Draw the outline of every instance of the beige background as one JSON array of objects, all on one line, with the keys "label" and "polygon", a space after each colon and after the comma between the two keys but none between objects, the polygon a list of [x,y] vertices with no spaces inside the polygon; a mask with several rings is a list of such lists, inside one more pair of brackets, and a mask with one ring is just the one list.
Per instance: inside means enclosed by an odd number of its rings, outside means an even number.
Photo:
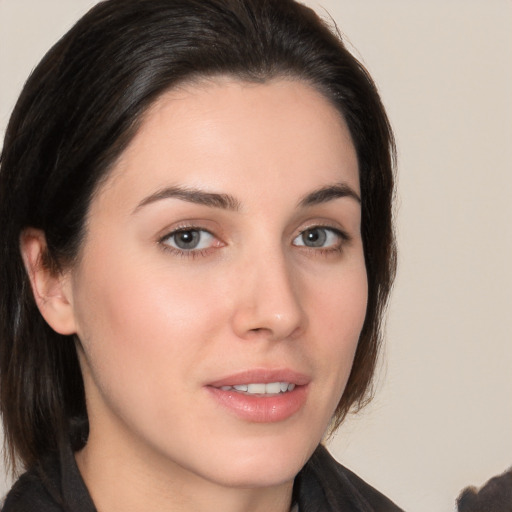
[{"label": "beige background", "polygon": [[[400,266],[388,322],[388,338],[376,400],[361,414],[347,422],[331,444],[331,450],[339,460],[386,493],[409,512],[454,511],[454,500],[462,486],[481,483],[512,465],[512,345],[511,341],[512,287],[512,73],[512,2],[508,0],[324,0],[308,4],[327,8],[378,83],[396,132],[399,148],[398,232],[400,248]],[[89,0],[0,0],[0,130],[3,134],[7,118],[26,76],[50,45],[94,2]],[[9,486],[0,473],[0,493]]]}]

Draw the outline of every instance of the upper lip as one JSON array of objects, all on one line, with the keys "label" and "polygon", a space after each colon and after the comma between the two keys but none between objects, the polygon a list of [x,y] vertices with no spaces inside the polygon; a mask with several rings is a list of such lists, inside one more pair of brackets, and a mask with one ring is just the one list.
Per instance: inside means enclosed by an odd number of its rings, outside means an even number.
[{"label": "upper lip", "polygon": [[208,386],[215,387],[241,385],[255,383],[262,383],[285,382],[292,383],[298,386],[308,384],[311,379],[305,374],[289,369],[272,369],[258,368],[241,371],[208,383]]}]

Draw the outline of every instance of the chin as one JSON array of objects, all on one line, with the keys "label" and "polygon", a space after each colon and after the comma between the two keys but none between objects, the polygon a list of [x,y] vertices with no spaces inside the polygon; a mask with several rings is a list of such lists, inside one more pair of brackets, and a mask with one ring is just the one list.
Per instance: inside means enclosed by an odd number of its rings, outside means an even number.
[{"label": "chin", "polygon": [[209,465],[209,471],[214,479],[218,482],[228,486],[250,488],[277,486],[292,481],[306,463],[318,444],[315,440],[311,439],[306,442],[293,442],[293,435],[286,438],[269,440],[263,437],[244,442],[234,443],[230,446],[225,446],[221,453],[215,453],[205,459],[217,462]]},{"label": "chin", "polygon": [[267,488],[279,486],[292,481],[303,467],[306,461],[296,461],[284,460],[279,461],[274,458],[263,462],[255,461],[245,461],[241,464],[236,464],[228,468],[224,467],[218,467],[214,474],[209,478],[226,487],[247,488]]}]

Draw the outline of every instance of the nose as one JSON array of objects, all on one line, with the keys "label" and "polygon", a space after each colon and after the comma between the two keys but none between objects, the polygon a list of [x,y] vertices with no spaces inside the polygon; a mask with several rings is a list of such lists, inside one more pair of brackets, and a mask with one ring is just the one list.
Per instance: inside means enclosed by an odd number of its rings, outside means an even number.
[{"label": "nose", "polygon": [[274,341],[294,338],[301,334],[306,328],[307,318],[302,305],[302,299],[298,277],[283,256],[261,254],[245,264],[235,293],[236,301],[232,319],[233,329],[239,338],[245,339],[262,338]]}]

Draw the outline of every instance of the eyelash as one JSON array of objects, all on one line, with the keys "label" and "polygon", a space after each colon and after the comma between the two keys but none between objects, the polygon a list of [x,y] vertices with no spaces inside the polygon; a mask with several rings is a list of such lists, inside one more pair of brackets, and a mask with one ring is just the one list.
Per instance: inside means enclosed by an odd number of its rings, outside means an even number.
[{"label": "eyelash", "polygon": [[[220,247],[209,247],[201,249],[181,249],[169,245],[168,240],[175,237],[181,233],[193,232],[198,233],[206,233],[215,239],[215,235],[208,230],[199,226],[191,225],[176,228],[159,239],[158,244],[165,250],[176,256],[194,258],[208,256],[214,250]],[[305,251],[311,252],[317,255],[329,256],[329,255],[342,253],[346,243],[350,241],[351,237],[345,232],[337,228],[331,226],[321,225],[314,225],[304,229],[292,239],[294,241],[309,231],[319,230],[323,230],[335,235],[340,241],[333,247],[319,247],[317,248],[304,245],[293,245],[299,247]]]},{"label": "eyelash", "polygon": [[304,236],[305,233],[314,231],[315,230],[323,230],[332,234],[338,238],[338,242],[334,246],[324,247],[317,247],[317,248],[304,245],[296,245],[296,247],[301,247],[301,249],[318,255],[327,256],[342,253],[346,245],[352,238],[345,232],[338,228],[326,225],[319,225],[314,225],[302,230],[294,239],[295,240],[300,237]]},{"label": "eyelash", "polygon": [[181,257],[190,258],[204,257],[209,255],[211,251],[217,249],[214,247],[209,247],[202,249],[180,249],[169,245],[166,241],[182,233],[193,232],[197,232],[206,233],[214,238],[216,237],[208,230],[198,226],[192,225],[187,226],[181,226],[168,233],[159,240],[159,245],[161,245],[164,250],[169,252],[174,255]]}]

